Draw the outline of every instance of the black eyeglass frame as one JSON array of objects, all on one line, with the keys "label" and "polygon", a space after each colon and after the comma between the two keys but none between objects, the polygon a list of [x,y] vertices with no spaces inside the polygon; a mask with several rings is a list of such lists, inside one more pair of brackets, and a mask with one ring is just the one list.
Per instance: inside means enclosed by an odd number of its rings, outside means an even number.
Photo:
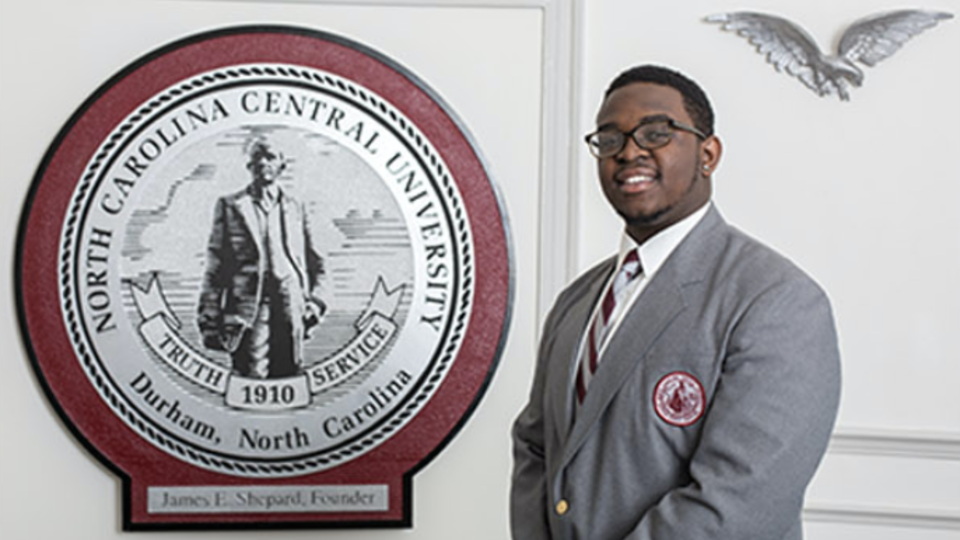
[{"label": "black eyeglass frame", "polygon": [[636,136],[637,131],[642,127],[651,124],[660,123],[664,123],[673,129],[684,131],[691,133],[703,140],[707,138],[706,134],[694,127],[677,121],[668,117],[656,117],[645,119],[628,132],[618,131],[623,137],[622,143],[617,150],[607,155],[598,155],[598,150],[597,146],[591,143],[591,139],[603,131],[611,130],[609,127],[604,127],[586,135],[584,139],[592,155],[598,159],[602,159],[613,156],[621,152],[626,145],[628,138],[633,140],[640,148],[647,150],[653,150],[664,147],[672,141],[674,137],[671,137],[662,144],[654,146],[650,146],[639,140]]}]

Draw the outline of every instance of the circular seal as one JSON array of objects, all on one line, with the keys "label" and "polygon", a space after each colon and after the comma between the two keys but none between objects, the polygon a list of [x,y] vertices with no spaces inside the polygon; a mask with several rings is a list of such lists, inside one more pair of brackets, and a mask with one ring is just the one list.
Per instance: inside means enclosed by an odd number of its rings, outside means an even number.
[{"label": "circular seal", "polygon": [[[495,366],[506,331],[512,283],[505,218],[493,186],[472,143],[442,103],[414,77],[380,55],[341,38],[300,29],[259,27],[213,32],[176,43],[134,64],[96,93],[64,129],[40,168],[21,230],[19,275],[22,322],[38,369],[68,418],[111,461],[136,462],[138,449],[119,448],[101,430],[117,421],[162,454],[213,472],[244,477],[274,478],[313,473],[342,465],[386,445],[403,459],[427,459],[458,427],[477,402]],[[442,408],[444,420],[429,412],[432,406]]]},{"label": "circular seal", "polygon": [[705,395],[702,385],[693,375],[681,371],[677,371],[662,377],[655,387],[654,394],[654,406],[659,418],[672,425],[682,427],[691,425],[699,420],[704,413],[705,405]]}]

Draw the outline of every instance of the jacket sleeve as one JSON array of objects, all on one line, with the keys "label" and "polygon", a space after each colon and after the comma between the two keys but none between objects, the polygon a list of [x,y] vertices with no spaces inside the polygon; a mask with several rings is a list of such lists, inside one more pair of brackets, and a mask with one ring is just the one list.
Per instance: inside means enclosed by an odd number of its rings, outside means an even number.
[{"label": "jacket sleeve", "polygon": [[548,527],[546,510],[546,482],[543,437],[542,387],[541,378],[536,377],[530,401],[515,422],[513,429],[513,448],[514,466],[510,499],[510,522],[512,537],[516,540],[545,540],[550,538]]},{"label": "jacket sleeve", "polygon": [[544,380],[546,376],[551,337],[554,331],[557,310],[556,306],[545,324],[536,368],[528,402],[514,423],[512,434],[514,465],[510,497],[510,526],[513,540],[547,540],[551,538],[548,521],[547,486],[545,452]]},{"label": "jacket sleeve", "polygon": [[303,216],[303,227],[306,271],[307,275],[307,294],[310,300],[324,311],[326,310],[326,300],[322,285],[325,274],[325,261],[316,242],[316,236],[311,232],[310,214],[306,206],[301,206],[300,210]]},{"label": "jacket sleeve", "polygon": [[709,539],[714,540],[765,540],[799,536],[800,516],[805,491],[825,451],[835,419],[840,393],[840,361],[833,319],[827,297],[812,281],[804,279],[778,282],[755,296],[728,332],[720,380],[703,425],[702,436],[690,464],[691,482],[669,492],[651,509],[644,514],[628,539],[635,540]]},{"label": "jacket sleeve", "polygon": [[222,322],[222,298],[228,277],[225,271],[232,266],[227,238],[227,215],[226,204],[223,199],[219,199],[216,204],[214,212],[214,218],[206,253],[206,264],[198,306],[198,314],[197,323],[205,344],[209,348],[221,350],[223,346],[219,335]]}]

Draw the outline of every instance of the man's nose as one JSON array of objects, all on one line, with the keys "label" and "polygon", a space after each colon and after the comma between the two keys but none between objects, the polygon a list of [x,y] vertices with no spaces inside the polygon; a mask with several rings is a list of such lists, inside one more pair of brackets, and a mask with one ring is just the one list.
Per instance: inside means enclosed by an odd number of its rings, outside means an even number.
[{"label": "man's nose", "polygon": [[651,151],[643,148],[637,143],[635,138],[631,135],[627,137],[622,149],[616,154],[616,158],[620,161],[626,162],[631,161],[640,157],[645,157],[649,158],[651,155]]}]

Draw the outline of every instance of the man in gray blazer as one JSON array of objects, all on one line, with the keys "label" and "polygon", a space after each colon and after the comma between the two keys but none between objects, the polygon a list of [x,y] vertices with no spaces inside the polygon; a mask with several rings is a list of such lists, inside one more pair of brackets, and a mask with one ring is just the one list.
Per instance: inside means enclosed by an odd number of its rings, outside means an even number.
[{"label": "man in gray blazer", "polygon": [[326,310],[320,292],[320,279],[324,272],[322,259],[311,237],[306,210],[297,200],[278,185],[277,181],[286,166],[283,157],[264,141],[256,140],[250,145],[248,167],[253,181],[243,190],[221,198],[216,202],[213,227],[208,244],[206,269],[198,308],[198,325],[206,346],[211,349],[225,351],[231,355],[234,373],[251,378],[277,378],[295,375],[302,369],[302,341]]},{"label": "man in gray blazer", "polygon": [[721,157],[721,143],[713,132],[713,113],[704,91],[686,77],[663,67],[643,66],[623,72],[610,86],[598,114],[596,131],[587,137],[604,194],[626,223],[620,254],[586,272],[560,294],[545,324],[530,399],[513,428],[515,464],[511,497],[511,526],[514,540],[796,540],[802,538],[801,512],[804,492],[824,452],[834,423],[840,392],[839,352],[831,309],[823,290],[789,261],[729,225],[711,202],[711,178]]}]

